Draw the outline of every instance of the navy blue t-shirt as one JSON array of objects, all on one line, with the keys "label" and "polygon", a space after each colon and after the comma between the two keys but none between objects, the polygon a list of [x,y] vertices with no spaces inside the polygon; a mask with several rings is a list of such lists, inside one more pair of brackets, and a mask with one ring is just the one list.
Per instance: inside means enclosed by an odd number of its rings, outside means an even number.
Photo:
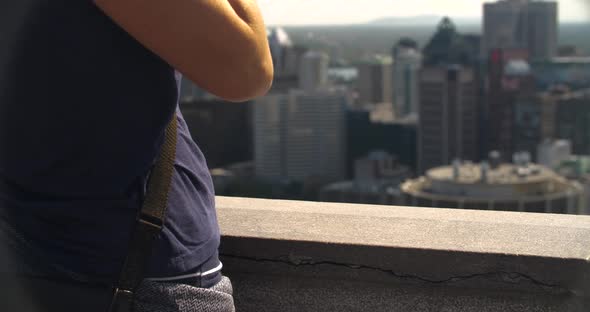
[{"label": "navy blue t-shirt", "polygon": [[103,14],[90,0],[7,0],[0,5],[0,119],[0,215],[11,223],[23,237],[47,256],[47,261],[76,272],[100,276],[112,276],[119,271],[128,246],[131,229],[142,200],[146,178],[159,152],[165,127],[172,116],[179,119],[177,154],[165,228],[159,238],[149,271],[149,277],[167,277],[189,272],[217,255],[219,237],[212,182],[203,155],[191,138],[178,106],[180,75],[168,64],[145,48]]}]

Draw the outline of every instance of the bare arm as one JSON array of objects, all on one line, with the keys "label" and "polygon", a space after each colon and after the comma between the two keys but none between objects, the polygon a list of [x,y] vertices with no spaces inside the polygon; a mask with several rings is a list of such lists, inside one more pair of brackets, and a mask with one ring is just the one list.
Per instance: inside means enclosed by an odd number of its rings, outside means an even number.
[{"label": "bare arm", "polygon": [[218,96],[231,101],[241,101],[262,95],[268,91],[272,80],[273,69],[263,20],[255,0],[95,0],[95,4],[131,35],[144,45],[200,86]]}]

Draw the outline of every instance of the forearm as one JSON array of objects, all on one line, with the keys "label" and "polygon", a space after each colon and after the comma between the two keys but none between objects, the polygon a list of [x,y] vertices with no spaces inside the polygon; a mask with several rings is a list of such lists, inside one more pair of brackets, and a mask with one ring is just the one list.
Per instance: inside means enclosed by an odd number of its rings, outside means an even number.
[{"label": "forearm", "polygon": [[264,23],[256,2],[249,0],[173,0],[169,1],[153,0],[95,0],[98,6],[135,38],[205,89],[221,97],[233,100],[242,100],[263,94],[269,86],[272,75],[272,67]]}]

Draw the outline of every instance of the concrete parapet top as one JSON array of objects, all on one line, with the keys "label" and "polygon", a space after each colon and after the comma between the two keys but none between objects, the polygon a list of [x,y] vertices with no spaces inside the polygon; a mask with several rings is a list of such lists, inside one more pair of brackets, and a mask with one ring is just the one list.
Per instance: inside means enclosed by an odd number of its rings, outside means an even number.
[{"label": "concrete parapet top", "polygon": [[313,241],[331,243],[457,251],[495,253],[590,260],[590,216],[448,209],[366,205],[334,203],[322,203],[222,197],[217,197],[217,202],[223,234],[233,236],[285,240]]},{"label": "concrete parapet top", "polygon": [[472,276],[489,276],[516,285],[523,279],[535,284],[588,296],[590,287],[590,216],[582,216],[406,207],[324,203],[221,197],[216,198],[218,214],[223,237],[221,251],[222,255],[269,261],[283,261],[294,265],[314,263],[330,263],[379,269],[403,276],[414,276],[418,279],[435,282],[462,280]]}]

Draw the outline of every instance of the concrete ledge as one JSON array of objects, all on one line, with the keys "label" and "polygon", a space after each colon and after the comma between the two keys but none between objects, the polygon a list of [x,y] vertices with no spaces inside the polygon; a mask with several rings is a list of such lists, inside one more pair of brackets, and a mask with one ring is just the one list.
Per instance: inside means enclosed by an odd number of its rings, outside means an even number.
[{"label": "concrete ledge", "polygon": [[[218,197],[217,202],[219,220],[223,233],[221,251],[227,272],[243,279],[251,279],[257,276],[282,275],[281,279],[296,280],[306,277],[317,281],[337,279],[341,282],[366,283],[377,283],[383,287],[398,287],[403,284],[425,289],[431,286],[460,289],[473,291],[478,290],[480,295],[506,291],[534,293],[533,297],[553,296],[572,298],[576,302],[586,302],[590,296],[590,216],[581,216],[403,207],[321,203]],[[555,307],[563,310],[563,304]],[[238,284],[249,283],[242,280]]]}]

